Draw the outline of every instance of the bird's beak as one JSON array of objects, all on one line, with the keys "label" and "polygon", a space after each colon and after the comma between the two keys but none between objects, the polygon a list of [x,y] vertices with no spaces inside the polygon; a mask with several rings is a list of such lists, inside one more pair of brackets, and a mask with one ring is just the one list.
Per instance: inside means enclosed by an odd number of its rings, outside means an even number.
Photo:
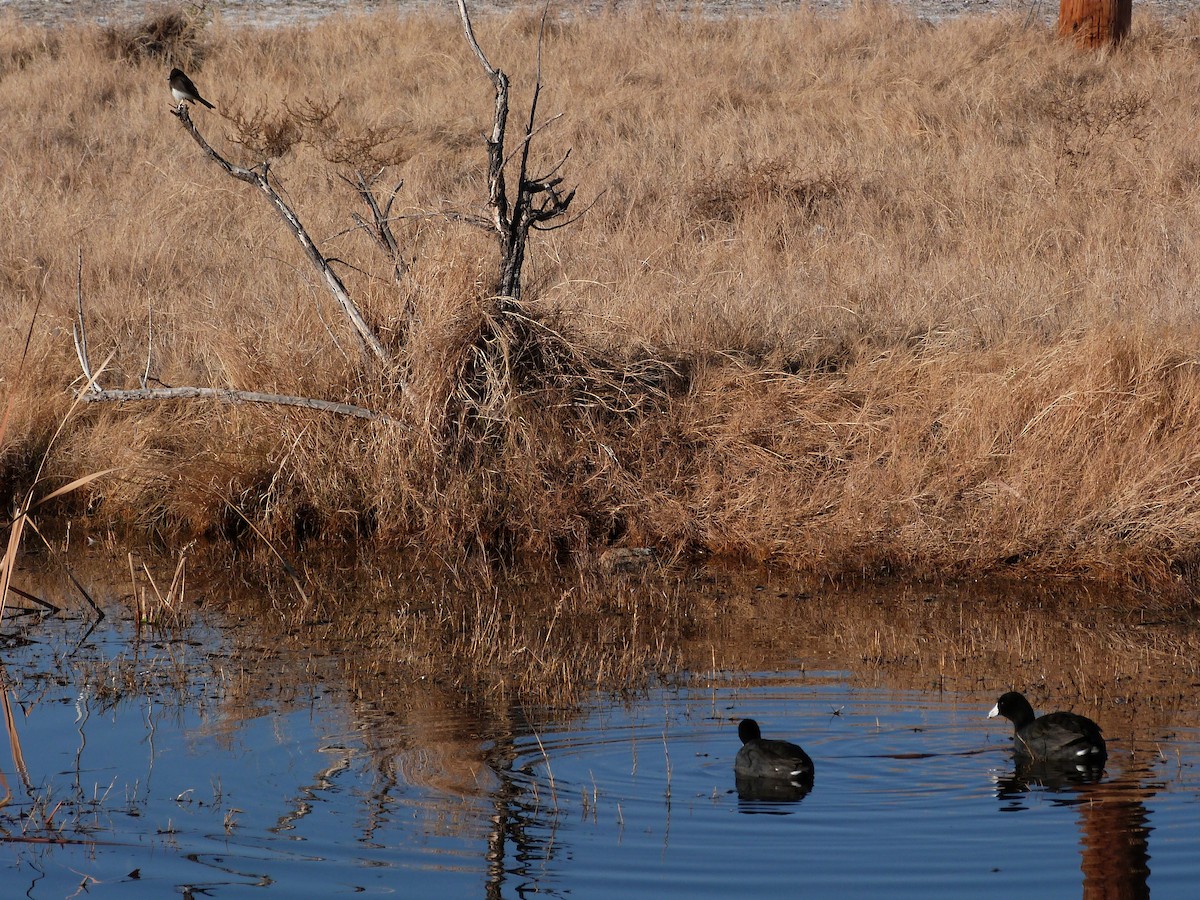
[{"label": "bird's beak", "polygon": [[987,715],[987,718],[997,717],[1000,713],[998,706],[998,704],[996,704]]}]

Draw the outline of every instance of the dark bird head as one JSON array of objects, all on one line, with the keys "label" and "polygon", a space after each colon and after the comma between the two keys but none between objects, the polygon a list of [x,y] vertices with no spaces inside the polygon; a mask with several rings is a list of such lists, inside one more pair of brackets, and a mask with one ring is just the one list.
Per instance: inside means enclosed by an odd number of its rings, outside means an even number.
[{"label": "dark bird head", "polygon": [[1002,716],[1010,720],[1016,728],[1020,728],[1035,720],[1034,710],[1026,698],[1020,693],[1013,690],[1002,695],[988,715],[989,718]]},{"label": "dark bird head", "polygon": [[752,719],[744,719],[739,723],[738,730],[739,737],[743,744],[748,743],[749,741],[761,739],[761,732],[760,727],[756,721]]}]

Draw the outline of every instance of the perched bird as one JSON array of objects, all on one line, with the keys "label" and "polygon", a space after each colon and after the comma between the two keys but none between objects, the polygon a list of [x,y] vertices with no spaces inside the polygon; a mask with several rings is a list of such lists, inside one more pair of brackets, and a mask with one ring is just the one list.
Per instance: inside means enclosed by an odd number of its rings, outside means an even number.
[{"label": "perched bird", "polygon": [[211,109],[215,106],[202,97],[189,77],[179,68],[173,68],[169,75],[169,83],[173,97],[180,104],[189,101],[198,102]]},{"label": "perched bird", "polygon": [[739,723],[738,734],[743,744],[736,756],[734,768],[736,777],[756,779],[781,779],[785,781],[811,783],[814,771],[813,761],[800,746],[786,741],[762,739],[759,724],[754,719],[744,719]]},{"label": "perched bird", "polygon": [[1018,759],[1043,763],[1069,763],[1079,767],[1090,768],[1102,766],[1108,755],[1100,727],[1089,718],[1070,712],[1052,712],[1036,718],[1032,706],[1021,693],[1013,691],[1002,695],[987,717],[1004,716],[1012,722],[1014,729],[1014,750]]}]

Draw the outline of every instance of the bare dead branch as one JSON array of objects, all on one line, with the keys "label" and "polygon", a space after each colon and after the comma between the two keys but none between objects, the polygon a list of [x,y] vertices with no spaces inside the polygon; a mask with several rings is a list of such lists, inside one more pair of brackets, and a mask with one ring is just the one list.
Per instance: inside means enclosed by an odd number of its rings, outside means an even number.
[{"label": "bare dead branch", "polygon": [[553,231],[573,224],[581,219],[598,201],[604,194],[603,190],[582,210],[568,219],[548,226],[540,223],[534,223],[532,227],[540,231]]},{"label": "bare dead branch", "polygon": [[503,74],[491,65],[476,39],[465,0],[456,0],[463,25],[466,39],[485,70],[494,81]]},{"label": "bare dead branch", "polygon": [[211,399],[227,403],[253,403],[296,407],[382,422],[407,428],[407,424],[386,414],[350,404],[305,397],[228,389],[193,386],[128,390],[101,389],[96,393],[85,393],[78,398],[84,402],[114,402],[118,403],[194,399]]},{"label": "bare dead branch", "polygon": [[457,0],[466,39],[493,85],[495,93],[495,110],[491,136],[485,139],[488,151],[489,205],[492,210],[494,226],[500,237],[502,256],[506,254],[508,229],[510,220],[509,207],[504,176],[504,143],[509,105],[509,80],[504,72],[492,66],[476,39],[465,0]]},{"label": "bare dead branch", "polygon": [[403,180],[399,181],[391,191],[384,208],[381,209],[374,192],[374,184],[384,171],[382,169],[368,179],[356,170],[354,180],[342,175],[342,179],[352,186],[370,211],[372,220],[369,224],[360,215],[353,216],[355,222],[371,236],[393,263],[393,277],[397,284],[402,282],[407,270],[399,245],[391,226],[390,212],[395,199],[404,184]]},{"label": "bare dead branch", "polygon": [[[555,117],[540,125],[536,122],[542,84],[542,61],[548,5],[543,9],[538,36],[535,85],[520,145],[506,156],[504,146],[509,108],[509,84],[507,76],[489,62],[475,35],[465,0],[458,0],[459,11],[467,41],[492,83],[496,94],[496,106],[491,136],[486,139],[488,157],[489,203],[493,225],[499,240],[501,256],[497,294],[503,302],[520,300],[521,276],[530,229],[542,223],[564,216],[575,196],[575,190],[565,193],[558,190],[562,179],[554,176],[565,163],[570,151],[542,179],[528,176],[533,137],[559,118]],[[510,205],[506,185],[505,171],[509,163],[518,157],[519,165],[515,178],[515,198]]]},{"label": "bare dead branch", "polygon": [[[180,103],[172,112],[208,157],[232,177],[256,187],[266,196],[298,241],[312,263],[321,273],[335,299],[354,328],[362,345],[386,365],[393,366],[396,362],[365,321],[341,280],[309,235],[296,214],[269,181],[269,164],[265,162],[254,168],[245,168],[229,162],[207,143],[192,121],[185,104]],[[407,387],[402,384],[402,390],[407,394]]]},{"label": "bare dead branch", "polygon": [[[504,162],[505,166],[519,153],[528,145],[532,138],[558,120],[563,118],[563,114],[559,113],[537,126],[538,127],[523,137],[520,147],[510,153]],[[555,170],[565,161],[570,152],[569,149],[562,160]]]},{"label": "bare dead branch", "polygon": [[[546,180],[555,176],[558,171],[563,167],[570,157],[571,150],[569,147],[560,160],[544,175],[539,180]],[[554,121],[562,116],[556,116],[547,123]]]}]

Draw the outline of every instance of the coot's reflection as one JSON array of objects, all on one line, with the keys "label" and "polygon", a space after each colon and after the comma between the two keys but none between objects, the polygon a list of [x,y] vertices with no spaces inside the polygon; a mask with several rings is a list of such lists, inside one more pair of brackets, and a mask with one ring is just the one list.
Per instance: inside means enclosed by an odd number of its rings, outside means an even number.
[{"label": "coot's reflection", "polygon": [[798,804],[813,788],[813,776],[793,780],[785,778],[756,777],[735,773],[735,784],[739,799],[739,812],[750,813],[784,814],[789,811],[784,804]]},{"label": "coot's reflection", "polygon": [[1086,801],[1086,796],[1079,793],[1081,787],[1100,782],[1104,774],[1104,765],[1092,766],[1025,760],[1018,760],[1012,772],[996,779],[997,799],[1010,802],[1004,809],[1018,810],[1026,807],[1021,801],[1033,790],[1040,789],[1064,795],[1054,800],[1065,805]]},{"label": "coot's reflection", "polygon": [[1027,764],[1017,766],[1012,773],[997,781],[997,794],[1006,812],[1030,809],[1024,798],[1034,791],[1050,791],[1052,803],[1077,808],[1080,834],[1080,850],[1084,900],[1142,900],[1149,897],[1150,839],[1152,831],[1147,804],[1158,788],[1149,765],[1143,761],[1131,760],[1106,778],[1097,768]]}]

